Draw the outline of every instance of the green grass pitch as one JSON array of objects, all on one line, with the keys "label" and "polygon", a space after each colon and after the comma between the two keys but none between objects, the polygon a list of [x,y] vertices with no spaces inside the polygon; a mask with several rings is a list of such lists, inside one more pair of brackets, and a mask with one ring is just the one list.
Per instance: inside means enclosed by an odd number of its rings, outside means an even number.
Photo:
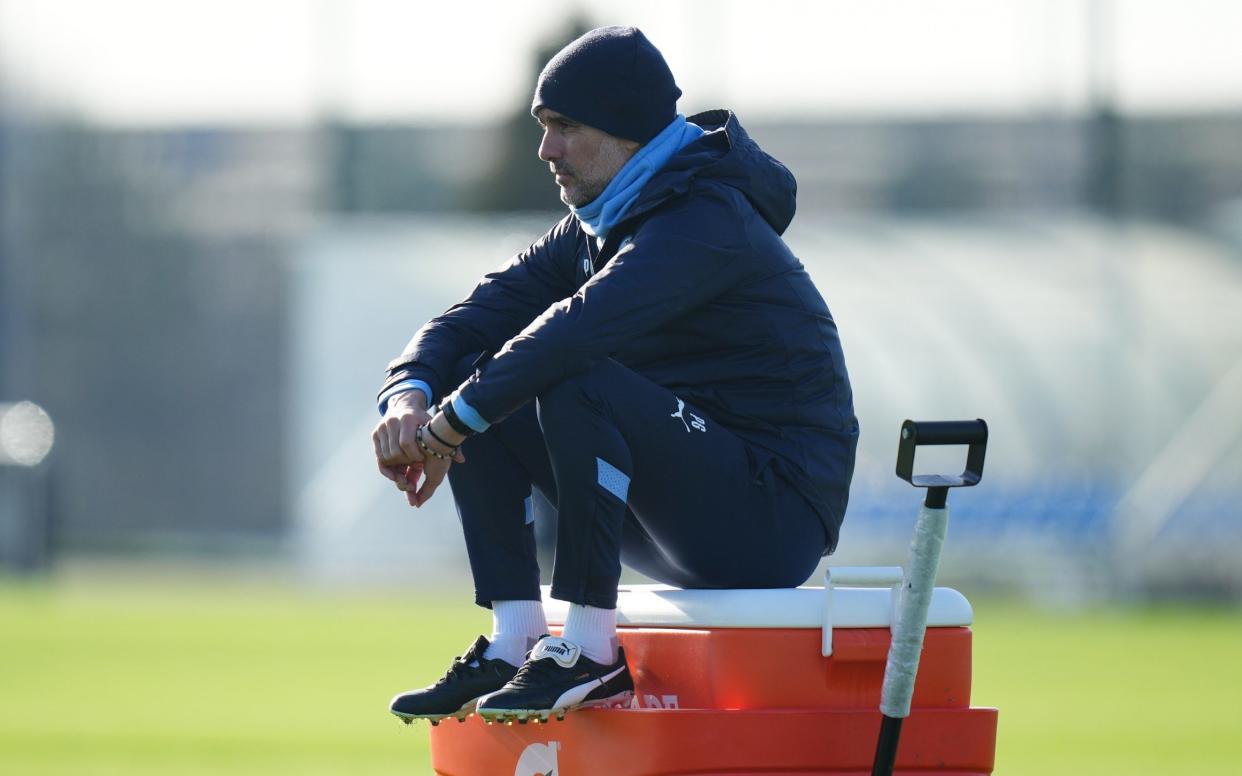
[{"label": "green grass pitch", "polygon": [[[0,773],[30,776],[73,774],[430,774],[426,724],[405,727],[385,712],[392,693],[430,681],[491,622],[486,613],[469,604],[469,592],[375,596],[314,596],[271,585],[190,584],[155,576],[147,582],[84,581],[44,586],[0,584]],[[1058,616],[1005,602],[976,603],[974,704],[1001,707],[997,775],[1122,774],[1128,776],[1242,774],[1242,615],[1235,609],[1106,610]]]}]

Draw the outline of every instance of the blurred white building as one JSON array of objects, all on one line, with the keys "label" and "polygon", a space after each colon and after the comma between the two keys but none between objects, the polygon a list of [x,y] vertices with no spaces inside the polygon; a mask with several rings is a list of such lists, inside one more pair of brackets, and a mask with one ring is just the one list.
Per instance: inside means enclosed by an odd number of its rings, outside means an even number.
[{"label": "blurred white building", "polygon": [[[1053,595],[1075,595],[1100,579],[1125,584],[1156,579],[1206,587],[1242,584],[1235,560],[1242,533],[1242,262],[1226,247],[1201,236],[1145,222],[1117,225],[1081,217],[981,216],[953,218],[796,220],[786,237],[824,292],[840,328],[863,430],[855,482],[836,562],[901,562],[920,496],[893,475],[898,430],[903,419],[985,418],[991,430],[986,473],[979,488],[955,492],[944,574],[994,579]],[[374,470],[369,432],[378,418],[372,400],[385,364],[420,324],[464,295],[478,277],[522,248],[552,222],[547,217],[451,217],[345,221],[316,232],[294,261],[292,385],[299,386],[288,422],[298,544],[307,569],[335,578],[416,579],[465,570],[464,550],[447,492],[417,512]],[[961,468],[965,452],[949,449],[920,455],[920,470]]]}]

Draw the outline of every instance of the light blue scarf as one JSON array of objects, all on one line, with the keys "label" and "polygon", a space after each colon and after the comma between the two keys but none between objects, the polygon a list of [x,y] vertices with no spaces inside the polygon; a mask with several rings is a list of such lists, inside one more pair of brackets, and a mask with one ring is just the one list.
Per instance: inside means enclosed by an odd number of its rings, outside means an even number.
[{"label": "light blue scarf", "polygon": [[600,195],[584,206],[570,209],[580,221],[584,230],[602,244],[611,228],[623,218],[651,177],[665,165],[671,157],[687,145],[705,134],[701,127],[688,121],[679,113],[674,120],[637,152],[615,175]]}]

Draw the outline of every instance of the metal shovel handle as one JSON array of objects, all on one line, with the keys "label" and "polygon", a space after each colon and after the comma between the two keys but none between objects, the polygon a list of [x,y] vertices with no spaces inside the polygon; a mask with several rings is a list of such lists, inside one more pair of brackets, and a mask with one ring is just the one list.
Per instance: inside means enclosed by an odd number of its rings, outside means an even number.
[{"label": "metal shovel handle", "polygon": [[[972,421],[915,422],[908,420],[903,423],[896,470],[899,477],[918,487],[929,488],[917,522],[911,544],[908,564],[892,629],[892,638],[884,675],[880,707],[883,717],[873,768],[873,776],[892,776],[902,722],[909,714],[930,604],[948,524],[947,492],[950,487],[971,487],[981,480],[988,435],[987,423],[980,419]],[[920,445],[969,445],[966,466],[961,475],[913,475],[915,448]]]}]

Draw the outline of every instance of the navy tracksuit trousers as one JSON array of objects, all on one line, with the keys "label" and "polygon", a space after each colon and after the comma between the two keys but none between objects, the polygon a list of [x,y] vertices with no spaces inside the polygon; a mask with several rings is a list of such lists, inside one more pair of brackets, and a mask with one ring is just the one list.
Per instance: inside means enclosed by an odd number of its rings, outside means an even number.
[{"label": "navy tracksuit trousers", "polygon": [[[622,563],[656,580],[683,588],[758,588],[798,586],[808,578],[827,547],[827,532],[809,504],[770,469],[755,477],[747,443],[668,390],[610,359],[584,374],[569,378],[483,434],[467,439],[462,448],[466,462],[452,465],[448,477],[462,524],[479,604],[488,607],[493,600],[538,600],[539,572],[529,498],[534,486],[558,509],[552,597],[574,603],[614,609]],[[462,380],[472,359],[462,362]]]}]

